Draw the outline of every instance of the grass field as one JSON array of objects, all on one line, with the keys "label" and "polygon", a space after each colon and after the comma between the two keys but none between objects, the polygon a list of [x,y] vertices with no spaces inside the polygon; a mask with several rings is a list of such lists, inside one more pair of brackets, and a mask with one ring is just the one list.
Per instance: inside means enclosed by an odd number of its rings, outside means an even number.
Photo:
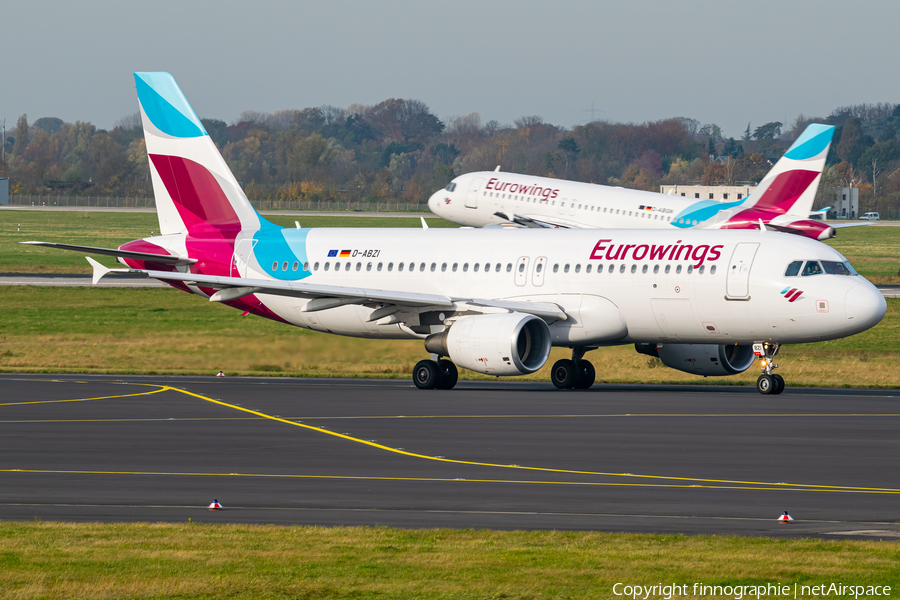
[{"label": "grass field", "polygon": [[[605,534],[588,532],[526,532],[423,530],[175,524],[68,524],[38,523],[0,523],[0,596],[7,599],[124,598],[320,598],[463,599],[614,598],[613,585],[687,584],[756,586],[771,583],[793,586],[838,583],[857,586],[890,586],[893,596],[900,585],[900,545],[865,541],[784,540],[707,536]],[[708,598],[734,597],[716,593]]]},{"label": "grass field", "polygon": [[[156,213],[101,212],[87,211],[80,212],[24,211],[1,210],[0,215],[0,272],[17,273],[89,273],[90,269],[82,253],[21,245],[17,242],[34,240],[56,242],[98,247],[115,248],[126,242],[160,233]],[[294,221],[299,221],[302,227],[421,227],[420,216],[409,217],[307,216],[301,213],[296,216],[268,216],[269,221],[287,227],[295,227]],[[436,217],[426,219],[430,227],[455,227],[455,225]],[[116,262],[108,257],[97,257],[101,263],[113,266]]]},{"label": "grass field", "polygon": [[[408,378],[414,364],[426,356],[421,341],[361,340],[301,329],[252,316],[243,317],[237,310],[168,288],[81,288],[0,286],[0,305],[5,309],[0,325],[0,370],[9,371],[213,374],[222,368],[227,374],[264,375],[394,377]],[[900,356],[900,300],[888,300],[888,314],[877,327],[847,339],[786,347],[778,357],[782,373],[792,385],[900,386],[900,369],[895,368]],[[735,377],[706,379],[662,367],[658,360],[637,354],[631,346],[597,350],[586,355],[596,365],[598,382],[693,382],[751,385],[758,375],[755,367]],[[546,367],[525,379],[549,380],[549,365],[568,354],[567,349],[554,349]],[[464,369],[460,375],[467,378],[488,379]]]}]

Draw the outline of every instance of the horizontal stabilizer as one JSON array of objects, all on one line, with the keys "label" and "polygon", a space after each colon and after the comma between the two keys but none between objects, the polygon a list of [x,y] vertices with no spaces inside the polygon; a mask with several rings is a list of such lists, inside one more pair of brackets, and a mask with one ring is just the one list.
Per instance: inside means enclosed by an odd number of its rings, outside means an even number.
[{"label": "horizontal stabilizer", "polygon": [[160,255],[156,254],[94,247],[36,241],[27,241],[19,243],[30,245],[40,246],[88,253],[155,262],[164,264],[183,265],[196,263],[197,259],[166,255]]}]

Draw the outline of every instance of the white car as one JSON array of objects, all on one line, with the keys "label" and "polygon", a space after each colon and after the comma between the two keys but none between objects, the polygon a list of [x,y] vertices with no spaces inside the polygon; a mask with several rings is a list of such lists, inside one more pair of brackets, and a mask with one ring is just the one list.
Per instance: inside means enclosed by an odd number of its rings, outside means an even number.
[{"label": "white car", "polygon": [[880,216],[878,212],[868,212],[860,216],[860,220],[880,220]]}]

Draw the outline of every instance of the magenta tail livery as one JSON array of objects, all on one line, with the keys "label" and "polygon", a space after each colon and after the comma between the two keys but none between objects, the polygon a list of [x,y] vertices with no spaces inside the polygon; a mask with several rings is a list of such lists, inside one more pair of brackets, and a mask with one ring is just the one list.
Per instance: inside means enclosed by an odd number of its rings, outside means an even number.
[{"label": "magenta tail livery", "polygon": [[[34,242],[88,253],[113,254],[129,269],[108,269],[91,259],[95,282],[107,274],[136,273],[162,280],[177,288],[267,318],[304,328],[353,337],[422,340],[430,357],[417,363],[412,377],[417,387],[449,389],[456,384],[458,366],[489,375],[523,375],[542,369],[553,346],[572,348],[572,358],[556,361],[551,370],[552,383],[561,388],[587,388],[593,384],[596,372],[584,353],[602,346],[634,344],[638,351],[659,357],[667,366],[698,375],[729,375],[746,371],[759,356],[763,372],[756,384],[762,393],[781,393],[784,383],[771,361],[781,345],[847,337],[876,325],[885,313],[885,301],[876,288],[857,274],[838,252],[812,239],[775,232],[701,230],[692,228],[597,230],[509,229],[285,229],[257,215],[170,74],[136,73],[136,81],[162,235],[129,242],[117,250]],[[776,172],[752,210],[788,209],[772,200],[781,188],[799,189]]]},{"label": "magenta tail livery", "polygon": [[676,196],[495,171],[471,173],[456,178],[444,189],[433,194],[429,201],[430,211],[452,222],[467,226],[508,225],[575,228],[728,229],[759,229],[761,221],[768,229],[801,235],[822,241],[834,235],[834,229],[826,223],[809,218],[834,131],[832,126],[813,124],[808,127],[748,197],[729,202],[693,199]]}]

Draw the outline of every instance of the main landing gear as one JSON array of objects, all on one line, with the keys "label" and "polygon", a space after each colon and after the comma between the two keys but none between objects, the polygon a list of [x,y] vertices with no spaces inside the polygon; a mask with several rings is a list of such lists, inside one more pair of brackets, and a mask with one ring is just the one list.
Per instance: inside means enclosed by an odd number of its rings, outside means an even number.
[{"label": "main landing gear", "polygon": [[417,388],[422,389],[452,389],[456,384],[458,380],[458,370],[454,363],[448,360],[437,357],[434,359],[427,359],[419,361],[415,366],[413,370],[413,381]]},{"label": "main landing gear", "polygon": [[554,364],[551,370],[551,381],[558,389],[589,389],[595,381],[595,370],[592,364],[582,358],[588,348],[575,347],[572,353],[572,359],[561,359]]},{"label": "main landing gear", "polygon": [[773,361],[779,350],[780,345],[775,343],[764,343],[762,344],[754,344],[754,352],[760,357],[763,374],[758,378],[756,386],[759,393],[777,395],[783,393],[785,386],[784,378],[780,375],[771,373],[774,369],[779,367]]}]

